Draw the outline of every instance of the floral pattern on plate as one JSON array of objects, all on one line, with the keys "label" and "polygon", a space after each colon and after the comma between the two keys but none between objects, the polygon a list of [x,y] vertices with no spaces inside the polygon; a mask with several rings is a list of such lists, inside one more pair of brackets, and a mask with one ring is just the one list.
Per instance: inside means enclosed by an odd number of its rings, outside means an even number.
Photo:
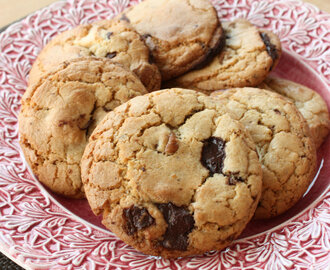
[{"label": "floral pattern on plate", "polygon": [[[44,189],[30,172],[26,165],[18,143],[17,120],[20,104],[20,99],[27,86],[27,78],[31,65],[43,46],[58,33],[83,23],[88,23],[101,19],[109,18],[140,1],[118,0],[107,1],[79,0],[57,2],[12,25],[0,34],[0,233],[0,250],[25,267],[32,269],[38,268],[59,269],[224,269],[326,269],[330,260],[330,193],[329,189],[330,155],[330,143],[328,138],[319,154],[320,162],[319,173],[314,185],[308,195],[309,202],[296,211],[294,215],[260,233],[250,235],[235,241],[231,246],[221,252],[215,251],[203,255],[173,260],[169,260],[143,255],[125,244],[110,232],[79,217],[66,208],[58,199]],[[321,12],[313,6],[296,0],[278,0],[268,1],[246,0],[212,0],[221,19],[246,18],[259,27],[272,29],[281,39],[285,54],[299,62],[316,81],[306,82],[317,88],[330,106],[329,88],[330,84],[330,15]],[[296,70],[284,70],[276,72],[298,81],[302,80]],[[288,60],[283,62],[288,65],[293,62]]]}]

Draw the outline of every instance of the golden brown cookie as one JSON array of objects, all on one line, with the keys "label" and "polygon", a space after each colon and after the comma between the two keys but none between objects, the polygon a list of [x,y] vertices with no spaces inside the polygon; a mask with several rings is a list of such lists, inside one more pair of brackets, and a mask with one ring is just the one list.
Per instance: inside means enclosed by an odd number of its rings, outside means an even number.
[{"label": "golden brown cookie", "polygon": [[133,73],[108,59],[88,57],[89,58],[77,58],[61,64],[54,71],[43,76],[39,81],[28,88],[22,97],[22,105],[19,117],[19,125],[20,143],[26,159],[32,170],[42,183],[55,192],[67,196],[77,198],[83,197],[84,193],[80,175],[80,160],[86,145],[89,136],[99,121],[103,118],[105,114],[121,104],[136,96],[147,93],[142,83]]},{"label": "golden brown cookie", "polygon": [[240,234],[254,213],[260,196],[262,172],[252,139],[240,123],[232,119],[226,114],[219,113],[210,97],[194,91],[179,89],[171,89],[151,93],[134,99],[118,107],[107,115],[94,131],[87,146],[82,159],[82,177],[87,197],[94,214],[103,214],[103,224],[128,244],[145,253],[169,258],[201,253],[211,250],[224,248]]},{"label": "golden brown cookie", "polygon": [[255,88],[239,88],[225,91],[214,92],[210,95],[218,102],[218,109],[229,113],[232,118],[240,121],[250,133],[256,145],[263,171],[263,190],[261,198],[255,214],[255,218],[268,218],[276,216],[286,211],[296,203],[306,191],[314,176],[316,168],[316,152],[314,143],[311,138],[309,129],[306,121],[293,103],[280,95],[269,91]]},{"label": "golden brown cookie", "polygon": [[216,54],[222,49],[225,41],[224,34],[216,12],[209,0],[146,0],[130,8],[123,13],[119,15],[120,19],[129,21],[137,31],[143,37],[153,56],[154,61],[158,67],[164,81],[174,78],[195,67],[204,65],[211,60],[212,56]]},{"label": "golden brown cookie", "polygon": [[223,23],[223,27],[226,35],[226,44],[223,50],[207,65],[203,68],[191,71],[183,75],[168,83],[167,86],[182,87],[197,90],[208,94],[212,91],[217,90],[235,87],[240,87],[255,86],[262,82],[277,63],[281,53],[281,47],[279,39],[276,35],[268,31],[259,29],[246,20],[240,19],[232,22]]},{"label": "golden brown cookie", "polygon": [[106,57],[121,64],[135,73],[140,79],[148,91],[158,90],[160,87],[161,79],[159,71],[156,65],[151,63],[150,52],[144,42],[128,23],[124,21],[109,20],[105,20],[87,25],[81,25],[73,29],[64,32],[58,35],[45,46],[37,58],[32,67],[29,77],[30,85],[37,81],[41,76],[51,71],[55,68],[62,62],[79,57],[86,56]]},{"label": "golden brown cookie", "polygon": [[297,83],[287,80],[274,77],[267,77],[258,87],[270,90],[278,93],[286,97],[292,101],[306,120],[309,126],[311,133],[313,139],[317,149],[319,148],[329,132],[330,126],[329,114],[328,110],[327,105],[320,95],[313,90],[307,87]]}]

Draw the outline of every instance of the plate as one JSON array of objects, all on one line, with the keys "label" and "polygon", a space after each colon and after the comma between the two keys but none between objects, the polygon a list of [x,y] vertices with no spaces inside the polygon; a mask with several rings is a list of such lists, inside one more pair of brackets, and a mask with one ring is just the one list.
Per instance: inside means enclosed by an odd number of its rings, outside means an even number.
[{"label": "plate", "polygon": [[[252,221],[239,239],[222,252],[214,251],[203,255],[171,260],[143,255],[121,241],[101,225],[99,217],[95,217],[89,209],[85,200],[72,200],[59,197],[46,190],[34,177],[26,165],[18,143],[17,118],[20,106],[20,99],[27,86],[27,78],[31,65],[43,46],[56,34],[80,24],[112,17],[126,8],[139,2],[126,0],[101,1],[81,1],[73,0],[65,2],[57,2],[12,25],[0,34],[0,212],[0,250],[19,264],[29,269],[201,269],[326,269],[330,260],[330,190],[329,186],[330,170],[330,139],[329,137],[318,152],[319,169],[313,182],[304,196],[290,211],[276,218],[265,221]],[[320,93],[330,108],[330,15],[320,11],[312,5],[293,0],[258,1],[254,0],[213,0],[221,20],[230,20],[236,18],[245,18],[259,27],[272,30],[280,37],[284,51],[279,64],[274,72],[279,76],[307,85]]]}]

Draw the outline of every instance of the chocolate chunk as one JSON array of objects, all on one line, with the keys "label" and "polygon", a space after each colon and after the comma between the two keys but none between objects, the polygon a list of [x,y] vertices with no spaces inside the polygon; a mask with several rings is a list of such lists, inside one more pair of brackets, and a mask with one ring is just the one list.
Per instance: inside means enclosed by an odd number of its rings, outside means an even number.
[{"label": "chocolate chunk", "polygon": [[125,21],[129,23],[130,23],[130,21],[128,17],[127,17],[125,13],[124,12],[120,18],[120,20]]},{"label": "chocolate chunk", "polygon": [[113,53],[107,53],[106,56],[107,58],[111,59],[115,57],[117,53],[115,52],[111,52]]},{"label": "chocolate chunk", "polygon": [[170,155],[175,153],[178,149],[179,147],[176,137],[174,133],[171,133],[169,137],[168,141],[165,148],[165,153]]},{"label": "chocolate chunk", "polygon": [[147,227],[151,226],[154,222],[154,218],[150,215],[146,208],[140,208],[136,206],[132,206],[129,208],[125,208],[123,212],[123,216],[126,221],[126,225],[124,229],[128,235],[131,235],[140,230]]},{"label": "chocolate chunk", "polygon": [[[204,56],[197,64],[193,69],[195,70],[200,69],[204,67],[217,55],[221,52],[224,47],[226,43],[226,37],[225,35],[221,35],[221,37],[213,48],[207,48],[208,50]],[[204,43],[202,46],[201,44],[202,49],[205,49],[206,47]]]},{"label": "chocolate chunk", "polygon": [[222,173],[223,165],[224,160],[226,156],[225,151],[225,141],[224,141],[220,138],[214,137],[210,137],[210,138],[206,140],[203,142],[204,144],[202,149],[201,162],[205,168],[206,167],[210,172],[210,173],[212,177],[214,173]]},{"label": "chocolate chunk", "polygon": [[107,39],[111,39],[110,38],[113,34],[113,32],[108,32],[106,35]]},{"label": "chocolate chunk", "polygon": [[161,243],[162,246],[168,249],[177,250],[183,250],[183,251],[187,250],[188,244],[188,235],[194,227],[194,219],[187,209],[183,207],[178,207],[171,203],[164,204],[157,204],[158,209],[161,211],[168,225],[167,229],[163,237],[164,237]]},{"label": "chocolate chunk", "polygon": [[264,43],[266,47],[267,52],[274,62],[278,57],[278,54],[275,45],[271,43],[269,36],[265,33],[260,33],[260,36]]},{"label": "chocolate chunk", "polygon": [[236,185],[237,182],[244,182],[244,181],[240,176],[239,177],[237,173],[232,173],[227,177],[229,177],[228,182],[229,185]]},{"label": "chocolate chunk", "polygon": [[277,114],[281,114],[281,113],[278,109],[274,109],[274,112]]}]

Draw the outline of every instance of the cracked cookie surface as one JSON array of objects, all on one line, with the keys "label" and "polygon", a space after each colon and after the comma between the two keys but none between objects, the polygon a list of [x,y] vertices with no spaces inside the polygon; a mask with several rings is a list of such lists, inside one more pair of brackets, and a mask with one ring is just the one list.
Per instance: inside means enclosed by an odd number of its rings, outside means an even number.
[{"label": "cracked cookie surface", "polygon": [[198,65],[206,64],[213,56],[222,49],[225,41],[224,34],[216,12],[209,0],[146,0],[130,8],[118,17],[129,21],[144,39],[152,54],[153,58],[161,73],[162,77],[165,81],[178,76]]},{"label": "cracked cookie surface", "polygon": [[210,93],[209,91],[217,90],[236,87],[242,87],[255,86],[262,82],[270,71],[276,65],[281,54],[281,45],[278,37],[274,34],[268,31],[259,29],[246,20],[241,19],[230,22],[224,22],[223,27],[226,37],[226,44],[222,52],[216,55],[210,63],[203,68],[191,71],[177,78],[172,81],[168,82],[167,86],[182,87],[192,89],[206,93]]},{"label": "cracked cookie surface", "polygon": [[311,138],[309,129],[307,123],[294,104],[279,94],[260,89],[252,88],[242,88],[216,92],[210,94],[218,103],[218,109],[229,113],[232,118],[240,121],[247,129],[250,133],[256,145],[263,171],[263,190],[261,198],[255,214],[255,218],[268,218],[279,215],[287,210],[295,204],[306,191],[314,176],[316,168],[316,152],[314,143]]},{"label": "cracked cookie surface", "polygon": [[329,114],[327,106],[324,100],[318,93],[311,89],[303,85],[296,83],[292,81],[279,78],[275,77],[267,77],[258,87],[276,92],[290,99],[296,106],[306,120],[309,126],[311,133],[313,139],[317,149],[320,147],[329,132],[330,126]]},{"label": "cracked cookie surface", "polygon": [[97,124],[104,116],[108,112],[133,97],[147,93],[142,83],[133,73],[108,59],[88,57],[89,58],[79,58],[60,64],[57,69],[41,78],[38,82],[27,89],[22,98],[22,105],[19,117],[19,124],[20,144],[28,163],[41,182],[55,192],[70,197],[79,198],[84,196],[80,173],[80,160],[86,145],[89,136]]},{"label": "cracked cookie surface", "polygon": [[62,62],[79,57],[95,56],[96,57],[105,57],[121,64],[135,73],[140,79],[148,91],[157,90],[160,88],[161,78],[159,71],[156,65],[151,62],[149,50],[140,36],[127,22],[115,20],[106,20],[87,25],[81,25],[73,29],[64,32],[56,36],[43,48],[33,65],[29,77],[29,83],[32,84],[37,81],[43,75],[49,72]]},{"label": "cracked cookie surface", "polygon": [[226,114],[221,114],[216,108],[216,103],[210,97],[194,91],[181,89],[169,89],[155,92],[135,98],[120,106],[106,116],[94,131],[86,148],[81,163],[83,183],[89,203],[95,214],[103,214],[103,224],[128,244],[145,253],[169,258],[201,253],[211,250],[224,248],[240,234],[254,213],[261,193],[262,171],[252,139],[240,123],[232,119]]}]

